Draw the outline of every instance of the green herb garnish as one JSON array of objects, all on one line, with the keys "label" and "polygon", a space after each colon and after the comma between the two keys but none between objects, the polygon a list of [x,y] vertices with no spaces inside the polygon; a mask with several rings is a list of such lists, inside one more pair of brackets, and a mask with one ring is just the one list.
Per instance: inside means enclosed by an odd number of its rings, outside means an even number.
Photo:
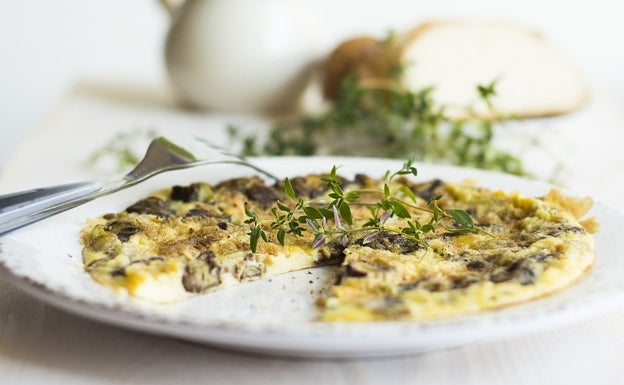
[{"label": "green herb garnish", "polygon": [[229,128],[231,138],[244,143],[243,155],[309,155],[320,154],[386,157],[452,164],[501,171],[518,175],[526,175],[520,159],[509,153],[495,147],[493,140],[494,125],[508,119],[493,114],[491,101],[496,93],[496,80],[486,85],[477,85],[475,92],[490,108],[491,118],[481,118],[476,115],[462,119],[451,118],[441,106],[436,105],[432,97],[433,88],[426,88],[417,92],[400,87],[398,81],[390,81],[383,85],[369,86],[358,83],[354,77],[346,77],[337,98],[328,111],[317,115],[309,114],[295,120],[279,123],[271,128],[267,140],[262,140],[256,135],[242,135],[236,127]]},{"label": "green herb garnish", "polygon": [[[255,253],[259,240],[269,241],[268,231],[274,232],[279,243],[284,246],[286,237],[290,235],[300,236],[309,230],[314,236],[313,247],[320,247],[330,239],[346,240],[349,235],[355,233],[369,233],[363,236],[363,244],[371,241],[378,232],[396,233],[422,245],[426,246],[424,235],[435,232],[441,226],[446,232],[464,234],[484,231],[475,225],[471,217],[466,211],[454,209],[441,209],[438,204],[441,196],[431,199],[425,207],[421,206],[413,192],[405,185],[392,183],[396,177],[404,175],[417,175],[417,171],[411,160],[404,163],[399,171],[386,173],[382,187],[378,189],[367,189],[344,191],[341,180],[337,175],[337,167],[333,167],[330,173],[321,179],[325,182],[328,194],[323,197],[307,201],[297,196],[289,178],[284,179],[284,191],[291,204],[277,203],[271,210],[272,218],[263,220],[256,212],[245,206],[246,223],[250,225],[250,249]],[[370,212],[370,217],[362,225],[354,224],[352,210],[354,206],[366,206]],[[394,217],[404,219],[405,227],[386,226],[388,220]],[[414,210],[430,213],[427,222],[422,222],[412,214]],[[380,197],[375,201],[371,201],[371,195]],[[368,197],[366,201],[360,197],[364,194]]]}]

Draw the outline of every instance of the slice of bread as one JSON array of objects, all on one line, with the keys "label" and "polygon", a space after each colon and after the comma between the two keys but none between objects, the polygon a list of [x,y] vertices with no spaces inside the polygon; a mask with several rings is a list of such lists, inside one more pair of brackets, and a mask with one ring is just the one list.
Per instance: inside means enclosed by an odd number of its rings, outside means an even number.
[{"label": "slice of bread", "polygon": [[[362,85],[377,87],[403,87],[416,92],[429,87],[433,88],[433,101],[445,107],[447,116],[458,118],[474,116],[485,118],[494,116],[535,117],[564,114],[575,111],[583,105],[587,98],[586,86],[572,63],[538,34],[510,24],[472,21],[438,21],[427,23],[384,41],[365,36],[345,41],[336,47],[326,62],[323,88],[324,96],[331,100],[336,98],[343,80],[352,73]],[[488,86],[494,82],[495,95],[490,99],[491,107],[479,97],[478,86]],[[403,76],[400,80],[393,77],[398,67],[403,67]]]},{"label": "slice of bread", "polygon": [[496,94],[492,99],[493,110],[498,114],[507,114],[519,117],[549,116],[571,112],[582,106],[587,97],[587,90],[579,74],[569,60],[537,34],[510,24],[460,21],[430,22],[400,36],[398,44],[401,48],[400,60],[405,65],[403,82],[407,88],[417,90],[430,86],[434,87],[433,96],[436,102],[446,106],[448,115],[460,117],[475,113],[480,116],[490,116],[490,111],[486,103],[480,100],[477,85],[487,85],[495,81]]}]

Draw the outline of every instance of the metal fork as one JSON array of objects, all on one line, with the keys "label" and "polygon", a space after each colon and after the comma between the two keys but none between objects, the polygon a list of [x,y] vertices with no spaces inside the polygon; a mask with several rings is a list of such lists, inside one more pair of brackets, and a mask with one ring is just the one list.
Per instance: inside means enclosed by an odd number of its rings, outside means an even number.
[{"label": "metal fork", "polygon": [[7,233],[16,229],[83,204],[97,198],[132,186],[162,172],[210,164],[223,163],[235,164],[249,167],[272,179],[278,180],[273,174],[251,163],[244,158],[233,154],[227,150],[198,137],[181,135],[170,136],[153,139],[139,164],[121,179],[107,182],[89,181],[39,188],[4,195],[0,195],[0,235]]}]

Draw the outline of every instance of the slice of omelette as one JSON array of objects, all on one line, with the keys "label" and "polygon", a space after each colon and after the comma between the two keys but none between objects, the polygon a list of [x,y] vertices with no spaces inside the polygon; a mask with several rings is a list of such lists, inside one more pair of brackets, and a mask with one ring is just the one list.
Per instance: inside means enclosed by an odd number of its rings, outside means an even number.
[{"label": "slice of omelette", "polygon": [[[247,212],[253,211],[262,219],[274,218],[276,204],[295,205],[284,193],[284,184],[269,185],[259,177],[229,179],[218,184],[196,183],[161,191],[137,202],[121,212],[108,214],[90,221],[81,234],[85,270],[97,281],[137,297],[156,302],[178,301],[190,296],[286,272],[330,264],[341,265],[339,279],[318,302],[322,319],[326,321],[358,321],[438,318],[476,312],[531,300],[557,291],[578,280],[594,261],[594,243],[590,233],[598,228],[593,220],[579,221],[592,206],[591,199],[566,198],[553,190],[544,197],[534,198],[487,189],[470,184],[456,184],[435,180],[419,184],[403,177],[393,182],[395,191],[407,188],[417,203],[408,207],[411,217],[424,224],[431,218],[432,212],[420,209],[435,197],[440,209],[458,209],[467,212],[481,231],[466,234],[449,231],[456,225],[450,221],[418,241],[401,233],[407,220],[392,216],[384,222],[382,230],[343,232],[335,238],[329,238],[319,247],[313,247],[313,232],[287,236],[282,246],[275,231],[266,228],[267,242],[260,241],[255,252],[251,251]],[[297,197],[320,204],[332,200],[321,175],[291,178],[292,187]],[[361,199],[370,201],[383,186],[384,180],[358,175],[352,180],[342,179],[342,188],[361,192]],[[353,204],[351,229],[360,228],[371,219],[371,210],[365,205]]]}]

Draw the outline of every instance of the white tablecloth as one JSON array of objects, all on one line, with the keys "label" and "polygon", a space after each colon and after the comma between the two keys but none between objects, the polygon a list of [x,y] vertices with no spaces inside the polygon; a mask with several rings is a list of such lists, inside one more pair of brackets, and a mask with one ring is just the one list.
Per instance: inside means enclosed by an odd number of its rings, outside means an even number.
[{"label": "white tablecloth", "polygon": [[[178,384],[193,383],[238,384],[242,383],[265,384],[399,384],[403,383],[426,384],[616,384],[624,382],[624,309],[569,326],[526,336],[474,344],[425,354],[391,358],[330,361],[263,357],[225,351],[182,341],[125,330],[69,314],[32,298],[5,282],[0,281],[0,384]],[[262,129],[266,123],[254,117],[218,116],[177,109],[162,86],[145,84],[129,86],[92,82],[80,84],[64,97],[31,137],[17,149],[0,176],[0,193],[36,186],[66,182],[107,175],[112,170],[105,164],[95,169],[84,166],[88,155],[119,131],[136,129],[181,130],[207,133],[216,142],[227,143],[227,136],[222,129],[226,121]],[[618,148],[623,146],[624,118],[608,100],[596,97],[587,111],[561,121],[587,127],[586,153],[568,149],[573,171],[567,183],[576,190],[593,195],[615,208],[624,208],[619,198],[623,193],[624,155]]]}]

